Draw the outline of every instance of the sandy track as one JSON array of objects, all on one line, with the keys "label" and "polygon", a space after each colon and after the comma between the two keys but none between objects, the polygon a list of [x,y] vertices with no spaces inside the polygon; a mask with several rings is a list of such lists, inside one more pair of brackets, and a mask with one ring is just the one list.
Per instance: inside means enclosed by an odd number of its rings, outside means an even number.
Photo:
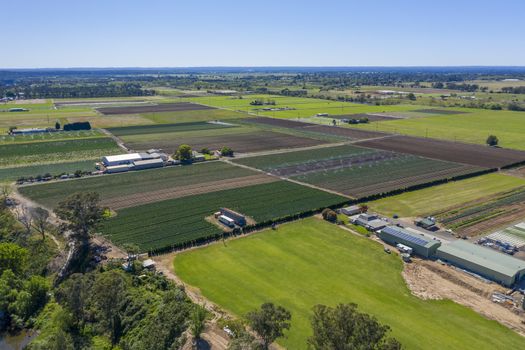
[{"label": "sandy track", "polygon": [[102,204],[109,207],[114,210],[122,209],[139,205],[151,203],[166,200],[225,190],[278,181],[277,178],[262,174],[223,180],[187,186],[179,189],[173,190],[166,189],[143,193],[139,193],[120,197],[116,197],[103,200]]}]

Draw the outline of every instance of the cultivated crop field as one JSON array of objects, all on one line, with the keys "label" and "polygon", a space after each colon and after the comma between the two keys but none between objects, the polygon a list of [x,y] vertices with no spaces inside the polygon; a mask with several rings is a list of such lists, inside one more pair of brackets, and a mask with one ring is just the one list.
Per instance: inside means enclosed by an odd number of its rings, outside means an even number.
[{"label": "cultivated crop field", "polygon": [[20,187],[19,191],[24,195],[39,203],[51,208],[70,194],[80,190],[99,193],[103,202],[111,207],[111,203],[118,203],[122,206],[122,198],[128,199],[135,198],[133,205],[139,205],[144,202],[140,200],[142,195],[157,193],[160,197],[164,192],[174,195],[180,190],[185,190],[188,186],[212,184],[218,181],[228,179],[238,179],[258,175],[255,172],[221,162],[210,162],[186,166],[176,166],[159,169],[146,170],[74,180]]},{"label": "cultivated crop field", "polygon": [[369,131],[331,126],[321,125],[310,123],[289,120],[260,117],[245,119],[244,122],[252,123],[258,125],[264,125],[282,128],[287,128],[295,130],[299,129],[302,132],[306,132],[314,134],[322,134],[337,137],[343,140],[356,140],[367,139],[384,136],[386,134]]},{"label": "cultivated crop field", "polygon": [[153,113],[140,113],[142,117],[155,123],[181,123],[207,121],[237,119],[246,117],[246,114],[229,110],[217,109],[206,109],[204,110],[193,110]]},{"label": "cultivated crop field", "polygon": [[192,242],[198,239],[219,236],[223,230],[204,219],[211,215],[221,207],[227,207],[240,212],[252,218],[257,222],[262,222],[329,206],[344,203],[346,198],[284,181],[270,183],[214,192],[169,200],[118,210],[115,217],[107,221],[100,231],[116,244],[135,243],[144,251],[153,249],[169,247],[174,245]]},{"label": "cultivated crop field", "polygon": [[201,133],[195,132],[192,136],[188,133],[182,134],[177,133],[176,137],[170,137],[171,133],[155,134],[150,134],[143,137],[128,136],[123,138],[127,146],[132,149],[139,150],[144,150],[152,148],[159,148],[173,154],[181,144],[189,144],[193,149],[198,150],[205,148],[212,150],[220,149],[225,146],[231,147],[235,152],[244,153],[268,150],[313,146],[325,143],[323,141],[310,138],[268,131],[257,131],[253,129],[227,128],[228,129],[212,130],[213,133],[208,130]]},{"label": "cultivated crop field", "polygon": [[458,233],[465,236],[476,236],[496,229],[525,217],[525,186],[519,188],[497,194],[497,195],[466,203],[434,214],[441,223]]},{"label": "cultivated crop field", "polygon": [[351,146],[338,146],[306,151],[290,152],[273,155],[245,158],[236,161],[241,164],[251,166],[270,172],[275,175],[289,178],[328,189],[357,198],[365,197],[370,195],[384,193],[442,179],[446,179],[482,170],[480,168],[456,163],[439,161],[388,151],[381,151]]},{"label": "cultivated crop field", "polygon": [[407,192],[397,195],[373,201],[368,203],[371,209],[388,216],[396,214],[402,217],[407,217],[426,216],[445,211],[450,208],[459,207],[468,202],[476,202],[483,203],[482,198],[490,198],[495,196],[500,193],[512,191],[525,185],[525,179],[519,178],[498,173],[479,176],[459,181],[455,181],[415,191]]},{"label": "cultivated crop field", "polygon": [[0,146],[0,168],[29,165],[67,162],[73,159],[78,160],[91,159],[110,154],[114,154],[122,151],[111,138],[103,137],[98,138],[78,139],[59,141],[47,141],[27,143],[5,144]]},{"label": "cultivated crop field", "polygon": [[22,166],[7,168],[0,168],[0,182],[7,181],[14,181],[22,177],[28,178],[40,175],[50,174],[54,176],[64,173],[69,174],[74,174],[77,170],[86,171],[95,171],[95,163],[101,159],[97,158],[95,159],[72,162],[67,162],[47,164],[35,165]]},{"label": "cultivated crop field", "polygon": [[25,143],[35,142],[42,141],[51,141],[64,140],[92,138],[101,137],[106,137],[100,130],[92,129],[93,130],[79,131],[64,131],[44,133],[35,134],[19,135],[0,135],[0,144]]},{"label": "cultivated crop field", "polygon": [[193,103],[180,102],[176,103],[162,103],[154,105],[127,106],[117,107],[98,108],[97,111],[105,115],[132,114],[159,112],[187,111],[198,110],[208,110],[213,108],[211,107]]},{"label": "cultivated crop field", "polygon": [[359,141],[356,144],[360,146],[405,153],[446,161],[455,162],[488,168],[495,168],[513,164],[525,161],[525,152],[521,151],[470,144],[440,140],[397,135],[374,140]]},{"label": "cultivated crop field", "polygon": [[312,307],[317,304],[334,305],[338,303],[358,303],[360,311],[371,314],[392,328],[392,334],[408,349],[485,349],[490,350],[498,348],[517,349],[525,346],[525,339],[511,330],[494,321],[490,321],[471,310],[448,300],[424,301],[412,295],[401,275],[403,264],[395,254],[384,254],[382,246],[368,239],[353,235],[333,225],[313,218],[293,223],[280,225],[276,231],[270,230],[243,238],[229,241],[225,244],[216,244],[178,254],[174,262],[175,273],[185,282],[199,289],[206,298],[240,317],[257,308],[264,302],[272,302],[285,307],[292,312],[292,326],[286,337],[279,340],[280,344],[289,349],[305,349],[307,337],[311,334],[310,320]]},{"label": "cultivated crop field", "polygon": [[166,124],[159,124],[139,126],[135,126],[112,128],[108,129],[112,134],[119,137],[124,136],[132,135],[155,134],[165,133],[184,132],[202,130],[219,129],[235,127],[235,125],[229,124],[223,124],[203,122],[192,122],[190,123]]}]

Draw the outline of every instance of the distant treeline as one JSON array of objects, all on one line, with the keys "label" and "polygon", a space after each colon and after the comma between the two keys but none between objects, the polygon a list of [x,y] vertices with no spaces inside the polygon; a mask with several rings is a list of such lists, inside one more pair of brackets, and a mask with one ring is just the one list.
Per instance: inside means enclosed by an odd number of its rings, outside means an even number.
[{"label": "distant treeline", "polygon": [[0,87],[0,96],[13,97],[18,97],[22,96],[27,99],[34,98],[82,98],[105,97],[149,96],[156,94],[154,90],[143,89],[141,84],[137,83],[95,83],[85,84],[80,83],[76,84],[25,84],[9,87]]},{"label": "distant treeline", "polygon": [[516,94],[525,94],[525,86],[520,86],[518,87],[502,87],[501,90],[503,93]]}]

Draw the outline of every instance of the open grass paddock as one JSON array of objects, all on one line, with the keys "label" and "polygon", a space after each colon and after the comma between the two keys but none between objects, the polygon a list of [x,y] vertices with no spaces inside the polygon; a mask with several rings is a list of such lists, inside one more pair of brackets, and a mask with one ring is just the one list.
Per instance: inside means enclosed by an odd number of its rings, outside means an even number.
[{"label": "open grass paddock", "polygon": [[424,301],[410,294],[401,275],[402,263],[398,256],[385,254],[381,246],[368,239],[355,236],[335,226],[313,218],[298,222],[282,225],[275,231],[270,230],[243,238],[216,244],[177,255],[174,262],[175,272],[187,283],[199,288],[204,296],[235,314],[241,316],[269,301],[286,307],[292,314],[292,326],[287,338],[278,341],[288,349],[306,349],[306,338],[311,334],[309,318],[312,306],[319,304],[332,305],[351,302],[357,303],[360,310],[374,315],[382,322],[391,326],[393,335],[408,349],[517,349],[525,347],[525,339],[497,322],[488,320],[471,310],[450,301]]}]

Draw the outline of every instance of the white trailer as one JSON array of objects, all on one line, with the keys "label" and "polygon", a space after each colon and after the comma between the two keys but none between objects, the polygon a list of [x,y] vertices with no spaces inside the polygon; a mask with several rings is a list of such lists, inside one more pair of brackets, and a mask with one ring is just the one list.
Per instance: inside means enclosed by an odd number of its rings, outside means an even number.
[{"label": "white trailer", "polygon": [[398,243],[396,246],[399,251],[403,253],[405,253],[411,255],[413,250],[412,249],[412,248],[402,244]]},{"label": "white trailer", "polygon": [[219,221],[225,225],[231,228],[233,228],[235,225],[235,221],[232,219],[224,215],[220,215],[219,217]]}]

